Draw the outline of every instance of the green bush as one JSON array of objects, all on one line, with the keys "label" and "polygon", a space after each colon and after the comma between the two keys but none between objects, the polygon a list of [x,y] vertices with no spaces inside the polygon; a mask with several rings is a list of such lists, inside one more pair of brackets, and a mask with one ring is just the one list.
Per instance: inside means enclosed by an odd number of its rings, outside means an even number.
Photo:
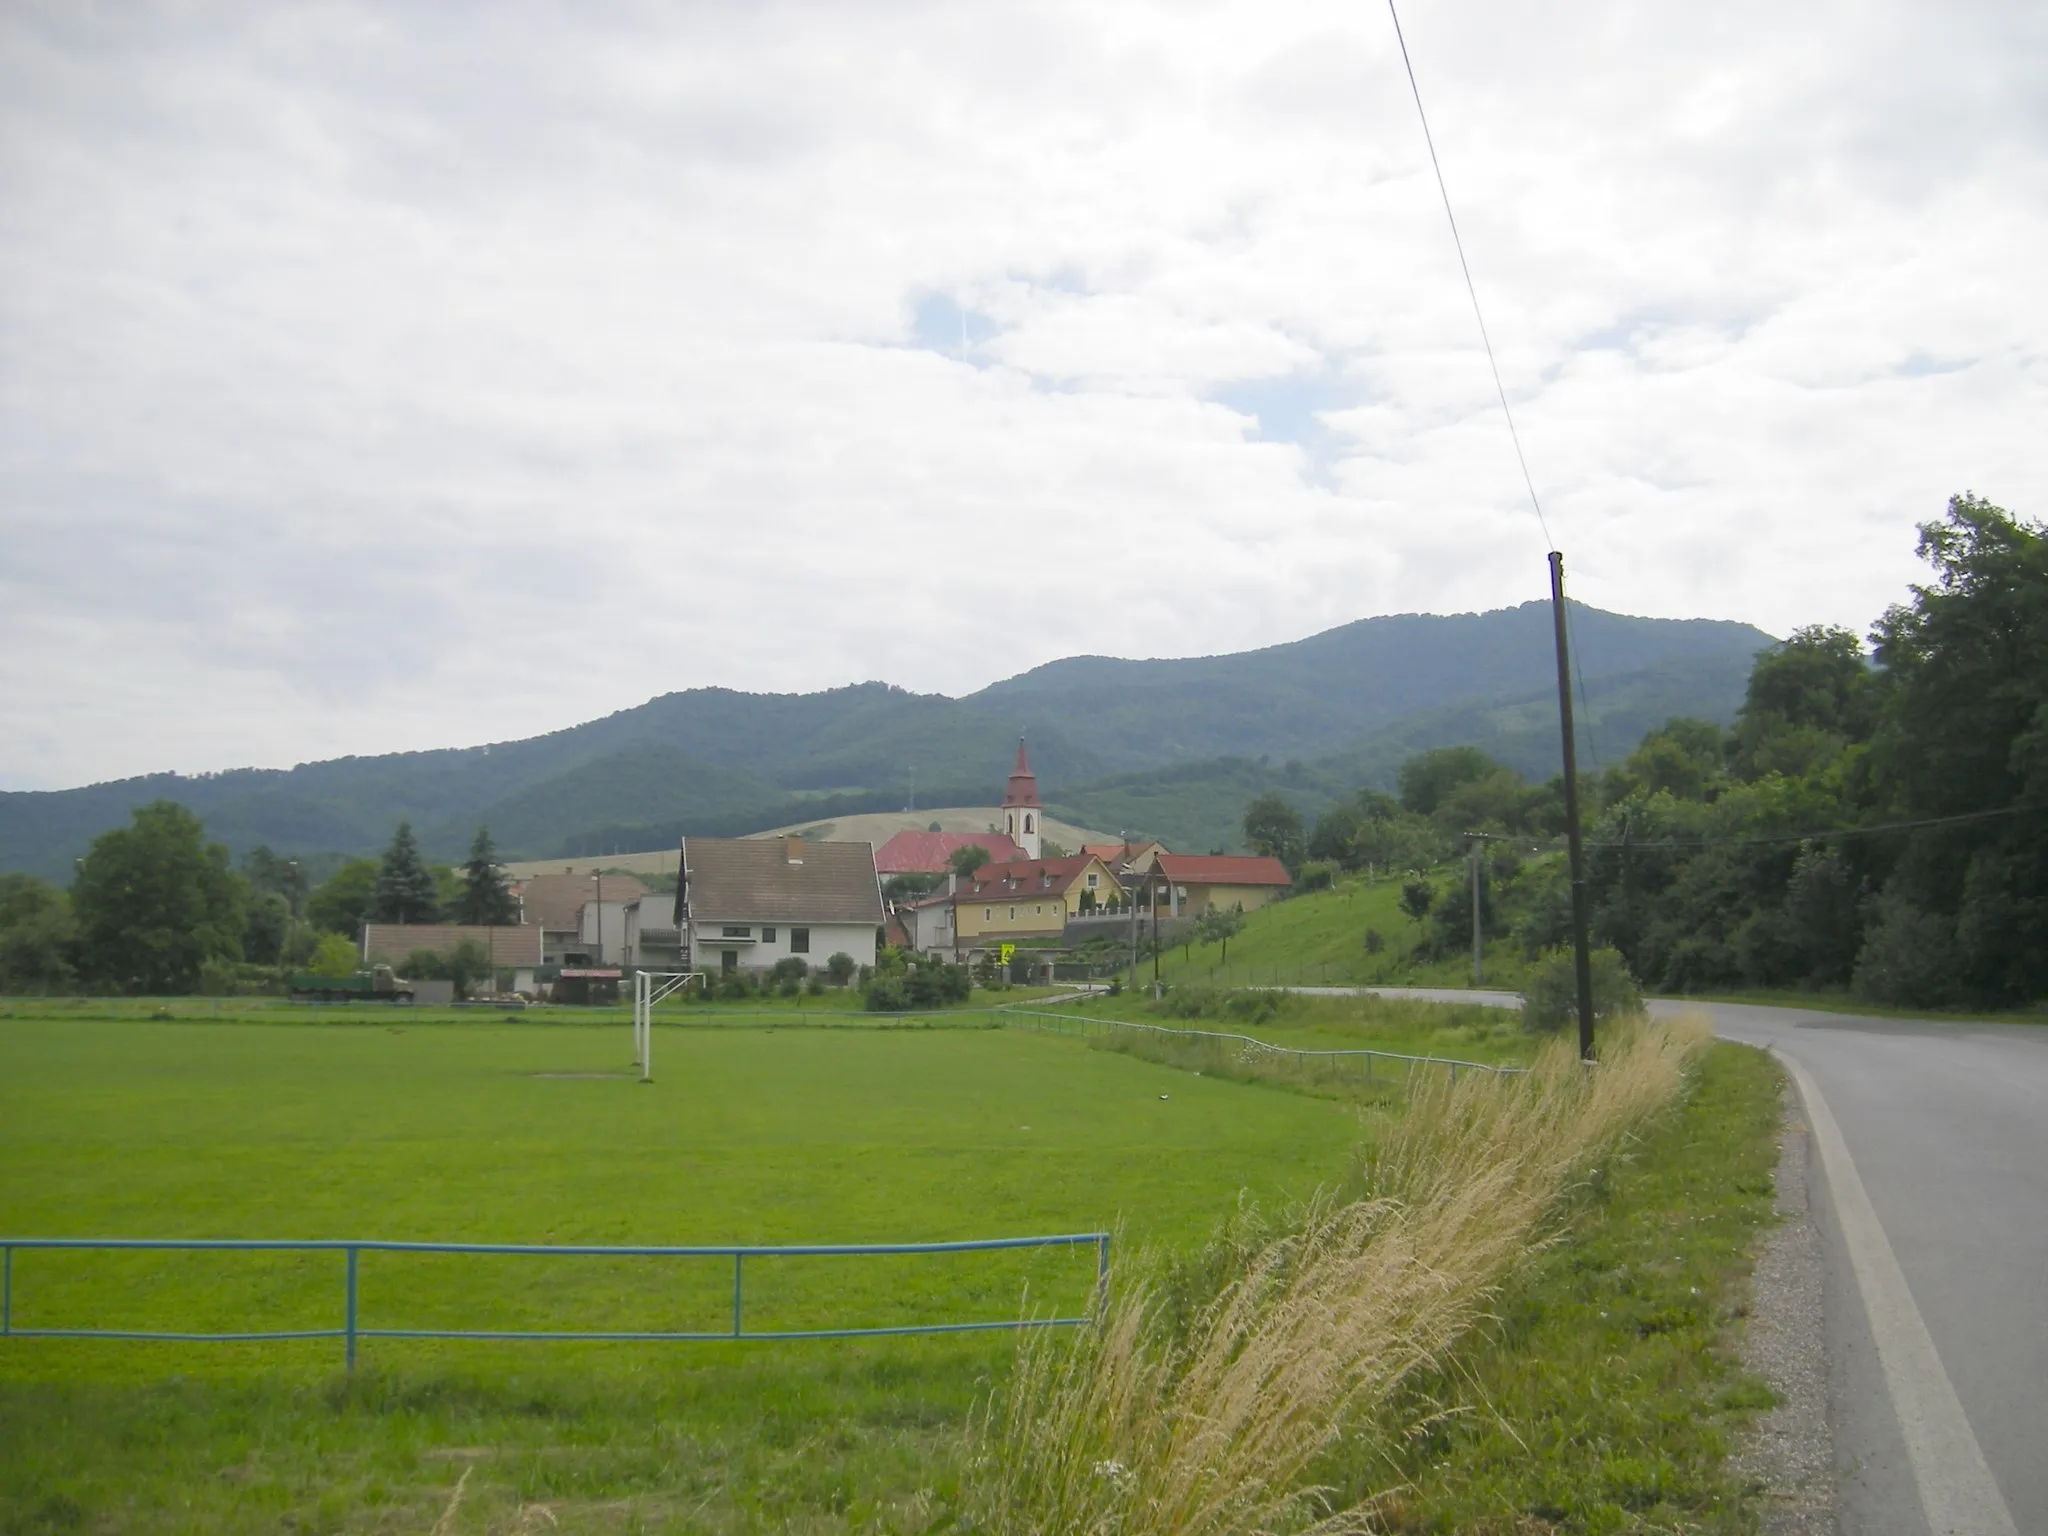
[{"label": "green bush", "polygon": [[357,969],[358,959],[355,946],[339,934],[324,934],[314,947],[306,967],[309,972],[319,977],[338,978],[352,976]]},{"label": "green bush", "polygon": [[828,958],[825,967],[825,972],[833,986],[843,988],[853,979],[858,968],[852,956],[844,952],[836,952]]},{"label": "green bush", "polygon": [[1923,910],[1901,897],[1888,894],[1871,903],[1864,938],[1855,963],[1852,986],[1857,995],[1882,1003],[1912,1006],[1939,1006],[1960,1000],[1960,956],[1952,920]]},{"label": "green bush", "polygon": [[863,993],[867,1010],[878,1012],[907,1012],[909,1001],[904,978],[897,974],[877,975],[864,986]]},{"label": "green bush", "polygon": [[1317,891],[1331,888],[1335,872],[1332,864],[1322,861],[1312,861],[1302,865],[1298,877],[1299,888],[1305,891]]},{"label": "green bush", "polygon": [[[1568,948],[1548,950],[1535,966],[1524,989],[1522,1021],[1525,1028],[1542,1034],[1577,1026],[1577,997],[1573,954]],[[1639,1017],[1644,1011],[1640,989],[1619,953],[1609,947],[1591,951],[1590,963],[1593,1012],[1596,1026],[1617,1019]]]}]

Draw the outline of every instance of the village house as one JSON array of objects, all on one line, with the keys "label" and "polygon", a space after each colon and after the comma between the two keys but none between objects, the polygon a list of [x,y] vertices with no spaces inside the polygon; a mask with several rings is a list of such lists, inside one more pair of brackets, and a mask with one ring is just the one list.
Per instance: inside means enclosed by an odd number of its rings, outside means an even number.
[{"label": "village house", "polygon": [[680,935],[679,968],[707,971],[764,971],[793,956],[819,968],[835,953],[846,953],[862,966],[875,963],[878,928],[886,921],[871,843],[810,842],[795,836],[770,838],[684,838],[681,842],[682,878],[673,906],[673,922]]},{"label": "village house", "polygon": [[1062,937],[1069,916],[1077,916],[1123,898],[1123,888],[1103,861],[1087,853],[1052,859],[1031,858],[1002,865],[985,865],[960,881],[948,900],[952,910],[952,947],[957,950],[1025,939]]},{"label": "village house", "polygon": [[1253,911],[1282,895],[1292,886],[1292,878],[1280,860],[1265,856],[1175,854],[1149,850],[1134,861],[1122,878],[1137,892],[1140,903],[1148,899],[1161,909],[1160,916],[1192,919],[1208,909]]},{"label": "village house", "polygon": [[620,963],[627,947],[627,908],[651,892],[646,884],[630,874],[590,872],[532,875],[513,886],[526,924],[539,928],[545,964],[600,965]]}]

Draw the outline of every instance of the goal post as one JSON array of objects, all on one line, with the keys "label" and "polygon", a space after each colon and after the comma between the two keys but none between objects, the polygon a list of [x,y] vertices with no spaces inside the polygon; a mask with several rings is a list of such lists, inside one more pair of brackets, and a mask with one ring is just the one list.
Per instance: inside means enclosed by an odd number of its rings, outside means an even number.
[{"label": "goal post", "polygon": [[686,987],[692,981],[704,982],[706,978],[703,972],[655,972],[636,970],[634,974],[633,1063],[640,1070],[640,1082],[651,1082],[651,1037],[653,1008],[661,1001]]}]

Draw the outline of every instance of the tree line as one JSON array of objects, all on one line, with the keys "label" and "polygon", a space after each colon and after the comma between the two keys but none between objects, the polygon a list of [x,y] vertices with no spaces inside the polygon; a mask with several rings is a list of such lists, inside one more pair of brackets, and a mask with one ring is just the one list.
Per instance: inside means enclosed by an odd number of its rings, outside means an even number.
[{"label": "tree line", "polygon": [[[1614,948],[1646,986],[1673,992],[1782,987],[1846,988],[1871,1001],[1919,1006],[2016,1006],[2048,997],[2048,530],[1966,492],[1920,530],[1918,551],[1931,573],[1860,636],[1841,627],[1808,626],[1757,657],[1733,725],[1675,718],[1645,738],[1622,764],[1586,777],[1588,874],[1594,942]],[[1568,939],[1569,900],[1557,842],[1563,831],[1561,780],[1532,786],[1469,746],[1422,754],[1401,768],[1397,796],[1366,788],[1307,827],[1288,805],[1269,795],[1246,809],[1246,842],[1285,861],[1306,886],[1330,868],[1407,871],[1403,905],[1432,952],[1450,953],[1471,943],[1469,872],[1440,888],[1423,873],[1463,850],[1466,833],[1489,834],[1480,868],[1482,933],[1519,941],[1530,956]]]},{"label": "tree line", "polygon": [[462,867],[430,866],[422,856],[408,821],[401,821],[381,859],[351,860],[314,887],[300,863],[260,845],[235,866],[225,845],[207,840],[201,819],[177,802],[161,800],[135,810],[128,826],[103,833],[79,862],[68,890],[26,874],[0,874],[0,992],[83,990],[158,995],[225,991],[280,967],[350,968],[362,922],[512,924],[519,920],[518,904],[497,861],[487,826],[479,828]]}]

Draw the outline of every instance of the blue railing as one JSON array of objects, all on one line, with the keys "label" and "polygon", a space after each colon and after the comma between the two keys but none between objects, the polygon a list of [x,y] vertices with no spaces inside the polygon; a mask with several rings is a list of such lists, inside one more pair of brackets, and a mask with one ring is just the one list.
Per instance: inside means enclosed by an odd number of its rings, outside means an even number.
[{"label": "blue railing", "polygon": [[[93,1338],[178,1342],[245,1342],[324,1339],[343,1339],[347,1366],[354,1367],[359,1339],[431,1339],[641,1342],[761,1341],[871,1337],[1080,1326],[1093,1322],[1107,1288],[1110,1233],[1088,1233],[923,1243],[865,1244],[658,1246],[537,1245],[358,1240],[0,1238],[0,1338]],[[732,1263],[731,1327],[708,1331],[411,1329],[365,1327],[359,1322],[359,1256],[366,1252],[424,1253],[564,1257],[729,1258]],[[228,1332],[18,1327],[13,1320],[15,1250],[52,1250],[338,1252],[344,1255],[342,1324],[334,1328]],[[940,1254],[1086,1246],[1096,1249],[1096,1284],[1090,1313],[1078,1316],[837,1328],[748,1331],[744,1326],[744,1279],[746,1259]]]}]

